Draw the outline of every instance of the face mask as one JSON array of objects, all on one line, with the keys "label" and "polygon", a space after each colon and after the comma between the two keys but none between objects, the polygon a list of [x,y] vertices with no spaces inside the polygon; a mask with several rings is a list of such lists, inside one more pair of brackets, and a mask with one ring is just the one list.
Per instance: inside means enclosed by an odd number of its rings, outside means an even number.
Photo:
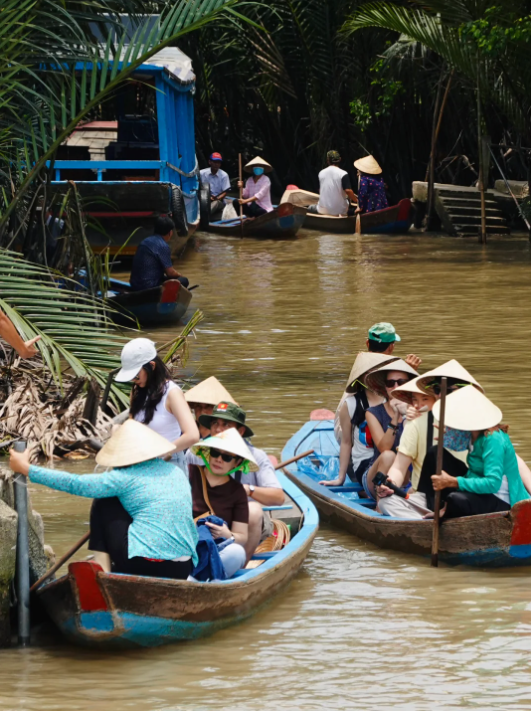
[{"label": "face mask", "polygon": [[264,168],[262,167],[254,167],[253,170],[253,174],[256,176],[261,176],[264,172]]}]

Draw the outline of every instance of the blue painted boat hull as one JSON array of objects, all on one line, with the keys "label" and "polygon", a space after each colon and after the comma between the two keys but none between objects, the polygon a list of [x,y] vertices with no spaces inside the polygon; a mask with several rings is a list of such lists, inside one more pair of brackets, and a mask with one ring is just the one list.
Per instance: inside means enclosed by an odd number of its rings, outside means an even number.
[{"label": "blue painted boat hull", "polygon": [[201,583],[115,574],[106,574],[89,562],[71,564],[67,575],[42,586],[37,592],[47,612],[65,637],[73,643],[89,647],[106,648],[151,647],[209,636],[220,629],[240,622],[251,616],[292,580],[302,566],[318,529],[318,514],[310,500],[284,474],[278,474],[283,488],[303,514],[301,527],[285,548],[277,552],[262,554],[265,562],[255,569],[241,571],[231,580]]},{"label": "blue painted boat hull", "polygon": [[306,216],[306,209],[285,203],[275,209],[271,212],[254,219],[244,218],[243,224],[237,219],[218,221],[209,224],[208,231],[214,233],[238,237],[243,236],[269,239],[291,237],[295,236],[304,223]]},{"label": "blue painted boat hull", "polygon": [[[286,467],[285,472],[315,504],[322,519],[380,547],[427,557],[431,554],[432,521],[407,520],[383,516],[374,510],[374,503],[358,498],[361,487],[357,484],[346,484],[341,487],[324,487],[318,483],[324,476],[314,475],[302,464],[296,463]],[[494,567],[531,565],[531,499],[519,503],[508,512],[460,518],[443,522],[440,532],[439,547],[439,560],[452,564],[463,564],[481,567]],[[318,454],[339,457],[339,446],[335,438],[332,420],[308,421],[287,443],[281,456],[285,461],[306,450],[312,449]]]}]

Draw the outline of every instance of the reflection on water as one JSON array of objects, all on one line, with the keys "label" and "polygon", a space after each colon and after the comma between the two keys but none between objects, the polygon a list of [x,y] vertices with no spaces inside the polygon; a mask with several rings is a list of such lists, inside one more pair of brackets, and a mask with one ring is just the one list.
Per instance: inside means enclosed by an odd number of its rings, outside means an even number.
[{"label": "reflection on water", "polygon": [[[433,571],[425,560],[380,550],[334,529],[322,527],[303,571],[285,593],[249,621],[206,640],[167,648],[107,655],[68,647],[60,643],[43,649],[0,651],[1,709],[80,709],[249,710],[402,709],[424,711],[435,708],[524,709],[531,707],[531,591],[528,570],[484,571],[442,567]],[[363,346],[368,326],[379,320],[391,320],[403,340],[398,353],[419,353],[428,369],[454,356],[470,369],[501,409],[520,454],[531,461],[529,414],[531,375],[527,367],[531,316],[530,250],[528,241],[494,241],[486,247],[454,239],[333,236],[310,233],[296,240],[273,242],[218,238],[200,235],[181,267],[193,283],[200,283],[192,302],[205,312],[185,375],[199,379],[215,373],[247,411],[259,445],[278,455],[285,442],[316,407],[335,408],[356,352]],[[44,514],[48,541],[61,553],[83,534],[88,518],[88,501],[35,487],[35,505]],[[161,331],[153,336],[162,342],[171,334]]]}]

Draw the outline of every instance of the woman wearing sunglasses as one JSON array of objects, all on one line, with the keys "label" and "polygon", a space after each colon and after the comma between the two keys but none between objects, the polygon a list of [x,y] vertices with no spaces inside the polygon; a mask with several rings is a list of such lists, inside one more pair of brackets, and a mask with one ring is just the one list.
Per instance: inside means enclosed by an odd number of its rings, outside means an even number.
[{"label": "woman wearing sunglasses", "polygon": [[181,468],[183,472],[187,472],[184,451],[199,440],[199,432],[192,413],[181,389],[172,379],[171,374],[158,354],[154,342],[145,338],[136,338],[127,343],[122,350],[121,357],[122,367],[115,378],[119,382],[131,382],[133,386],[131,393],[130,417],[144,424],[174,444],[176,450],[172,457],[171,461]]},{"label": "woman wearing sunglasses", "polygon": [[392,396],[395,388],[404,385],[414,378],[418,376],[417,372],[403,360],[399,359],[385,365],[367,375],[366,380],[367,386],[375,393],[386,399],[383,403],[369,408],[366,414],[367,425],[370,432],[374,448],[374,453],[371,464],[362,479],[362,484],[366,493],[369,498],[376,498],[372,480],[379,470],[386,474],[394,462],[397,449],[403,429],[403,421],[407,407],[404,403]]},{"label": "woman wearing sunglasses", "polygon": [[193,512],[195,520],[212,514],[224,520],[224,524],[220,526],[206,522],[212,534],[213,539],[225,539],[230,542],[222,547],[220,554],[227,578],[232,577],[237,571],[245,566],[247,557],[245,547],[248,536],[249,509],[247,495],[243,485],[229,475],[239,471],[247,473],[251,464],[256,466],[256,462],[247,445],[239,433],[235,428],[230,428],[198,443],[191,450],[202,459],[203,465],[189,465],[189,477],[192,490]]}]

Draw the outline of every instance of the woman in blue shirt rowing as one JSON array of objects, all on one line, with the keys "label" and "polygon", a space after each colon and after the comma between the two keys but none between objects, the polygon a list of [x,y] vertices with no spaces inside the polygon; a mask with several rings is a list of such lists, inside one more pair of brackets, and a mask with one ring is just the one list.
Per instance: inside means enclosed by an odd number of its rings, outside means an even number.
[{"label": "woman in blue shirt rowing", "polygon": [[190,486],[186,476],[177,466],[161,459],[174,451],[175,445],[140,422],[130,419],[117,430],[96,456],[96,463],[109,469],[102,473],[82,476],[31,465],[28,451],[21,453],[10,451],[10,467],[33,482],[72,494],[95,499],[91,507],[89,549],[95,553],[95,560],[104,571],[156,577],[187,579],[197,561],[196,547],[198,538],[192,514],[192,500]]}]

